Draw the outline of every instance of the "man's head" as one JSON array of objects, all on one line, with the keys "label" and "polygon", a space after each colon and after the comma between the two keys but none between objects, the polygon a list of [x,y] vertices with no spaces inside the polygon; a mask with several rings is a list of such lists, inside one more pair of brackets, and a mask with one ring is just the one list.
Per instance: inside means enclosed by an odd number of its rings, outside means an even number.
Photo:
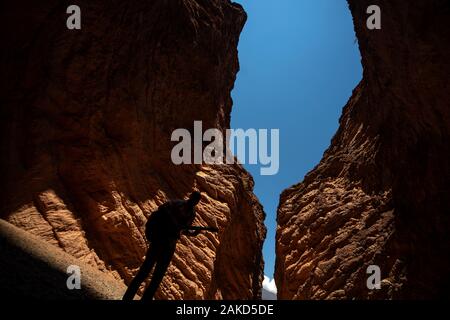
[{"label": "man's head", "polygon": [[189,204],[193,207],[198,204],[201,198],[201,193],[197,191],[193,191],[189,197],[189,201],[188,199]]}]

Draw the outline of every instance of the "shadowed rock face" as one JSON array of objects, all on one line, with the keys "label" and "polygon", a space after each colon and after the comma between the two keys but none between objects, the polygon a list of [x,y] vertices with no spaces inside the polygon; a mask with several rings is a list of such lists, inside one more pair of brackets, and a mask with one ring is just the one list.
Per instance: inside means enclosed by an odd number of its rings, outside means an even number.
[{"label": "shadowed rock face", "polygon": [[[8,300],[12,298],[26,298],[46,300],[63,299],[121,299],[126,289],[123,283],[114,278],[109,274],[104,273],[95,268],[84,263],[56,247],[43,240],[0,219],[0,248],[2,255],[0,262],[0,297]],[[73,278],[68,278],[75,273],[70,269],[67,273],[69,266],[78,267],[80,271],[80,277],[79,288],[68,289],[67,283],[74,284]]]},{"label": "shadowed rock face", "polygon": [[2,190],[1,217],[21,228],[62,249],[73,256],[128,283],[139,267],[147,248],[144,233],[146,218],[156,207],[171,198],[185,198],[195,187],[204,195],[198,207],[197,225],[217,225],[221,231],[217,234],[205,233],[190,239],[182,237],[169,270],[156,296],[163,299],[238,298],[260,298],[263,274],[262,243],[265,236],[264,212],[252,192],[253,180],[240,165],[225,166],[171,165],[170,152],[175,143],[170,141],[172,131],[177,128],[192,129],[194,120],[203,120],[203,128],[228,129],[232,103],[230,95],[238,69],[237,48],[238,38],[246,17],[241,7],[226,0],[178,0],[170,1],[157,0],[153,1],[78,1],[81,11],[81,30],[67,30],[66,25],[66,9],[69,4],[63,1],[7,1],[2,3],[0,32],[5,50],[1,52],[0,102]]},{"label": "shadowed rock face", "polygon": [[[450,191],[450,91],[448,77],[450,73],[450,28],[448,23],[450,16],[450,3],[444,0],[400,1],[383,1],[349,0],[362,57],[364,72],[363,79],[344,108],[339,128],[321,162],[305,178],[303,182],[283,191],[278,210],[276,278],[279,299],[329,299],[426,298],[447,297],[450,284],[450,241],[449,237]],[[382,11],[382,30],[372,32],[366,28],[367,6],[378,3]],[[367,267],[372,264],[380,265],[382,282],[380,290],[367,290]]]}]

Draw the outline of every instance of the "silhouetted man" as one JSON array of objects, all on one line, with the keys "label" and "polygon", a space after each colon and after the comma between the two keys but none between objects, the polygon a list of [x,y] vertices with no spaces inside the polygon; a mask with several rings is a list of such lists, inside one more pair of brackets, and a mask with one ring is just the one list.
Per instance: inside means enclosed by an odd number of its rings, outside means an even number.
[{"label": "silhouetted man", "polygon": [[140,269],[135,277],[131,282],[123,298],[125,300],[132,300],[142,282],[146,279],[155,264],[156,264],[150,283],[143,295],[141,300],[152,300],[160,284],[169,265],[175,250],[177,241],[182,233],[189,236],[197,236],[201,230],[217,231],[217,229],[212,227],[195,227],[191,226],[195,217],[195,207],[199,202],[202,195],[198,192],[193,192],[190,196],[188,200],[178,200],[170,201],[160,206],[157,211],[153,212],[147,221],[145,233],[150,245],[145,259]]}]

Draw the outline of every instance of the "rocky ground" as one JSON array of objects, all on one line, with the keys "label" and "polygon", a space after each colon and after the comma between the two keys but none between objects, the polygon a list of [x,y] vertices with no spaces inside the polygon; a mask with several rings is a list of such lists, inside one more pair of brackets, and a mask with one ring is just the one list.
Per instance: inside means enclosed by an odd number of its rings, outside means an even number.
[{"label": "rocky ground", "polygon": [[[48,243],[35,236],[12,225],[0,219],[0,250],[1,254],[0,265],[0,280],[1,296],[10,299],[16,297],[48,300],[77,299],[121,299],[126,288],[123,282],[117,280],[109,274],[100,271],[68,254],[59,248]],[[67,273],[67,268],[72,265],[79,266],[81,273],[81,289],[69,290],[66,283],[70,274]]]},{"label": "rocky ground", "polygon": [[240,165],[175,165],[171,159],[171,150],[178,142],[171,142],[172,131],[179,128],[193,129],[194,121],[202,121],[204,129],[215,128],[223,132],[230,126],[231,93],[239,66],[237,52],[238,38],[247,17],[242,7],[227,0],[195,1],[82,0],[77,2],[82,14],[81,30],[66,29],[67,3],[56,0],[27,2],[26,11],[21,1],[3,1],[0,13],[0,35],[7,50],[0,51],[0,99],[2,106],[0,110],[1,186],[6,192],[1,194],[0,217],[94,267],[128,283],[140,267],[147,249],[144,233],[144,226],[148,216],[160,205],[168,200],[185,198],[195,189],[201,191],[203,197],[198,207],[195,224],[218,226],[219,233],[203,233],[195,238],[182,237],[168,271],[156,296],[160,299],[251,299],[260,297],[263,274],[262,243],[265,237],[264,212],[253,192],[253,179]]}]

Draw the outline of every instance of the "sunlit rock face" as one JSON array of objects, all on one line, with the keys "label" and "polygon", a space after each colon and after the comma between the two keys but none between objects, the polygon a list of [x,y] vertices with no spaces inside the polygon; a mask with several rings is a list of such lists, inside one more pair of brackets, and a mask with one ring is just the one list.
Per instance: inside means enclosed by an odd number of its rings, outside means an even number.
[{"label": "sunlit rock face", "polygon": [[170,154],[175,142],[171,142],[171,134],[177,127],[192,130],[194,120],[202,120],[204,128],[217,128],[223,131],[229,127],[232,102],[230,95],[238,71],[237,42],[247,16],[241,7],[226,0],[156,1],[76,1],[81,10],[81,30],[66,29],[67,3],[59,1],[4,2],[0,15],[2,40],[0,89],[1,109],[1,151],[2,187],[1,217],[15,225],[62,249],[82,261],[128,283],[139,267],[147,250],[144,228],[148,215],[168,199],[184,198],[195,188],[202,192],[203,197],[198,207],[195,225],[218,225],[219,233],[203,233],[195,238],[181,238],[174,257],[156,297],[160,299],[248,299],[260,297],[263,277],[262,243],[265,236],[264,211],[254,195],[252,177],[239,165],[172,165]]},{"label": "sunlit rock face", "polygon": [[[427,298],[447,297],[450,284],[450,241],[449,237],[450,189],[450,92],[449,88],[450,60],[449,24],[450,4],[446,0],[384,1],[349,0],[364,69],[363,79],[344,108],[339,128],[319,164],[305,177],[304,181],[284,191],[281,196],[278,211],[276,278],[279,299],[354,299]],[[366,26],[368,5],[378,5],[381,10],[381,30],[369,30]],[[367,268],[371,265],[379,265],[381,273],[381,290],[369,290],[367,286]]]},{"label": "sunlit rock face", "polygon": [[126,289],[125,285],[116,279],[110,274],[99,271],[96,267],[84,263],[61,249],[43,240],[39,237],[14,226],[0,218],[0,250],[2,254],[0,262],[0,286],[2,290],[2,298],[13,299],[20,299],[59,300],[63,299],[74,300],[96,299],[109,300],[121,299]]}]

